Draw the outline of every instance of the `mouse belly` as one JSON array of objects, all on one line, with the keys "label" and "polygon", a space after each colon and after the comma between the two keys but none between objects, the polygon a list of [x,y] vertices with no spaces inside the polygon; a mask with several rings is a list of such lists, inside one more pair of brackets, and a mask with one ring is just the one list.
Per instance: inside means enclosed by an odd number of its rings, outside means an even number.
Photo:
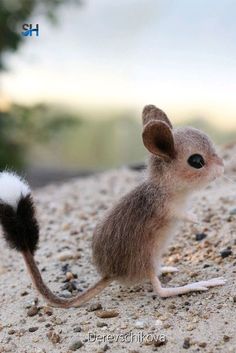
[{"label": "mouse belly", "polygon": [[132,241],[133,245],[129,247],[131,235],[130,237],[125,236],[116,243],[115,239],[108,241],[103,241],[103,235],[94,235],[93,244],[93,258],[98,271],[103,277],[107,276],[124,283],[128,283],[133,284],[142,282],[150,277],[150,273],[154,271],[158,274],[158,268],[161,263],[161,255],[168,245],[171,232],[173,230],[173,226],[169,224],[169,225],[145,234],[142,234],[142,240],[137,237],[134,233]]}]

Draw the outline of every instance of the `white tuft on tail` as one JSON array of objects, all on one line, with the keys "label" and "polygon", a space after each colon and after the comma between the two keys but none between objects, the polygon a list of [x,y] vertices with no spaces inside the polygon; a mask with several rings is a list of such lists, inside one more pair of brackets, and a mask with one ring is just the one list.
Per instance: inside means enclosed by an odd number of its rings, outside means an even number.
[{"label": "white tuft on tail", "polygon": [[25,181],[15,173],[5,171],[0,173],[0,201],[11,206],[15,209],[16,209],[21,196],[25,197],[31,193],[30,187],[29,186],[26,181]]}]

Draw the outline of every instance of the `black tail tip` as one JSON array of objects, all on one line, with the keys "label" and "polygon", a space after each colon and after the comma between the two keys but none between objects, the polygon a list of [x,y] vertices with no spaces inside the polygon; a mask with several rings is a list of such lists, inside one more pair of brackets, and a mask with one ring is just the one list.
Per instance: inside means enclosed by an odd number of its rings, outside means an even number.
[{"label": "black tail tip", "polygon": [[26,196],[21,196],[15,210],[11,205],[4,203],[0,201],[0,222],[2,226],[5,239],[11,248],[13,248],[20,252],[24,252],[28,250],[32,253],[36,251],[39,239],[39,226],[37,220],[35,216],[35,209],[33,200],[30,194]]}]

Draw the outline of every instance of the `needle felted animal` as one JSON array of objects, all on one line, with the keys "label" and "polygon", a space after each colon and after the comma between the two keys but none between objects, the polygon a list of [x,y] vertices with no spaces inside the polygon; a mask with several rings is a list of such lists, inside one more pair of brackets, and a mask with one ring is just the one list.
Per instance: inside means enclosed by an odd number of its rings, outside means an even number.
[{"label": "needle felted animal", "polygon": [[92,250],[95,265],[101,278],[98,282],[83,293],[69,299],[62,298],[53,294],[43,281],[34,257],[39,238],[39,226],[36,218],[33,200],[30,189],[27,183],[15,174],[7,172],[0,173],[0,218],[5,238],[9,245],[22,254],[33,283],[36,289],[50,305],[63,308],[78,307],[96,295],[113,281],[119,281],[126,284],[140,283],[145,280],[150,280],[154,290],[160,297],[168,297],[195,291],[205,291],[210,287],[223,285],[225,281],[221,278],[206,280],[172,288],[166,288],[162,286],[159,277],[161,273],[177,271],[172,267],[161,267],[161,257],[169,242],[179,220],[190,220],[195,221],[194,217],[185,210],[187,198],[192,192],[206,185],[223,174],[224,169],[222,161],[218,155],[212,142],[206,134],[192,127],[174,128],[165,113],[152,105],[144,107],[143,114],[143,131],[142,136],[144,145],[150,153],[146,176],[146,180],[119,200],[106,214],[96,227],[93,236]]}]

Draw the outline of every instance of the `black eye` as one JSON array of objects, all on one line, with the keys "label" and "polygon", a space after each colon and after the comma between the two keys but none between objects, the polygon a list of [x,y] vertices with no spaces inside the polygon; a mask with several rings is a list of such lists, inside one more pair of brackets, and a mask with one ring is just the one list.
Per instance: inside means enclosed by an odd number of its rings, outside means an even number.
[{"label": "black eye", "polygon": [[193,154],[195,155],[191,155],[188,160],[188,164],[192,167],[196,169],[198,169],[202,168],[205,164],[205,162],[202,156],[198,154]]}]

